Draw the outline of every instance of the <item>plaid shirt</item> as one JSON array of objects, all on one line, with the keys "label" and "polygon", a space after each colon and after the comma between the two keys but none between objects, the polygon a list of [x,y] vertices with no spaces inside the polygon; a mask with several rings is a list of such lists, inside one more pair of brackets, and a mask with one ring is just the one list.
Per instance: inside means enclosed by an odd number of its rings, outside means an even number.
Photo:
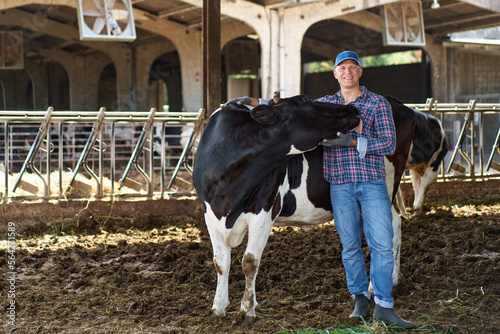
[{"label": "plaid shirt", "polygon": [[[324,147],[323,172],[324,178],[332,184],[342,184],[352,182],[365,182],[380,179],[385,179],[384,156],[393,154],[395,150],[396,138],[395,128],[390,105],[385,98],[369,91],[361,85],[362,93],[352,104],[358,109],[363,125],[361,137],[367,138],[367,149],[366,156],[361,159],[356,148],[339,146]],[[334,95],[328,95],[316,100],[318,101],[340,104],[344,103],[339,91]],[[361,136],[354,132],[348,133],[352,138],[356,139]]]}]

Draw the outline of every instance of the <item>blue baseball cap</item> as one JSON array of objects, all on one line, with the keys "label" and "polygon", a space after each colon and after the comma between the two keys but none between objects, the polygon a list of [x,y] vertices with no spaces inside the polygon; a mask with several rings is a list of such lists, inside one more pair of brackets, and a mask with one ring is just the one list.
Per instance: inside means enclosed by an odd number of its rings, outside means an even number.
[{"label": "blue baseball cap", "polygon": [[351,51],[343,51],[337,55],[335,62],[335,69],[339,63],[340,64],[343,61],[348,60],[352,60],[356,62],[359,66],[361,66],[360,61],[358,56],[355,52]]}]

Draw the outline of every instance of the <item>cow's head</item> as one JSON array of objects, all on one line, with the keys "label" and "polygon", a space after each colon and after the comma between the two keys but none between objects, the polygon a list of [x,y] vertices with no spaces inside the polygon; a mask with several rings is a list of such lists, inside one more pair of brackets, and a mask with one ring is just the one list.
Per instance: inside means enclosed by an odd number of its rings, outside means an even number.
[{"label": "cow's head", "polygon": [[359,119],[358,112],[354,106],[350,105],[343,105],[321,102],[317,102],[304,95],[298,95],[296,96],[282,99],[276,96],[268,105],[260,105],[251,110],[251,117],[258,122],[267,126],[266,128],[275,139],[279,139],[281,143],[288,143],[290,146],[290,154],[304,152],[315,148],[324,138],[333,136],[338,132],[342,132],[350,130],[354,128],[359,124]]}]

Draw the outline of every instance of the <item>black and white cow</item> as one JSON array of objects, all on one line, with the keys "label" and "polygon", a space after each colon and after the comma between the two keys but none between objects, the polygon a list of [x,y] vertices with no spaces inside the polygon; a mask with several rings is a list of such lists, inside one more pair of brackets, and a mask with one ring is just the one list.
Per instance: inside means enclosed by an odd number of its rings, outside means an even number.
[{"label": "black and white cow", "polygon": [[[416,120],[414,134],[407,163],[405,169],[410,171],[411,178],[414,195],[413,209],[416,214],[421,214],[423,209],[423,203],[425,198],[425,194],[429,188],[430,185],[436,177],[441,163],[445,157],[448,151],[447,143],[444,130],[439,119],[429,114],[414,109]],[[401,102],[394,98],[390,97],[385,98],[393,105]]]},{"label": "black and white cow", "polygon": [[[205,209],[205,219],[213,246],[214,262],[218,278],[217,287],[212,308],[216,315],[225,315],[225,310],[229,303],[228,284],[232,247],[238,247],[248,233],[248,242],[242,261],[242,266],[246,281],[246,287],[241,302],[241,308],[246,314],[244,324],[250,324],[254,321],[256,305],[255,284],[261,257],[273,225],[312,226],[330,221],[332,217],[328,182],[322,178],[323,147],[318,145],[322,139],[353,128],[359,123],[358,113],[353,106],[316,102],[305,96],[295,96],[269,102],[269,106],[260,105],[250,110],[245,106],[230,104],[223,106],[212,115],[200,139],[194,162],[193,181],[197,194]],[[398,106],[394,112],[397,134],[397,152],[386,161],[388,191],[393,196],[398,186],[408,155],[414,125],[413,112],[407,108]],[[395,282],[399,273],[400,219],[393,207],[394,243],[394,253],[397,263],[393,276]]]},{"label": "black and white cow", "polygon": [[440,121],[435,117],[429,114],[418,111],[415,111],[417,121],[415,128],[414,138],[412,142],[412,147],[407,164],[406,169],[410,170],[412,184],[414,192],[414,199],[413,206],[414,212],[418,214],[422,213],[425,194],[438,173],[439,167],[446,155],[448,150],[445,134]]}]

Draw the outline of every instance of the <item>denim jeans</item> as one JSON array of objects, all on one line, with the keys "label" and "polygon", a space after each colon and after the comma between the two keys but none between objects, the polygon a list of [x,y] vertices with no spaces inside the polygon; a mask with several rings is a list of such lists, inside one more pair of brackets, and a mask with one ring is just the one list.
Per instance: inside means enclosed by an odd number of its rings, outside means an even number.
[{"label": "denim jeans", "polygon": [[362,248],[362,229],[364,229],[365,238],[370,250],[370,279],[373,287],[375,303],[387,308],[392,308],[394,304],[391,294],[393,285],[392,274],[394,265],[393,246],[393,234],[391,204],[384,179],[360,183],[349,183],[337,185],[331,184],[330,191],[335,225],[343,247],[342,258],[346,274],[347,285],[351,294],[364,294],[369,300],[370,296],[368,289],[368,280]]}]

